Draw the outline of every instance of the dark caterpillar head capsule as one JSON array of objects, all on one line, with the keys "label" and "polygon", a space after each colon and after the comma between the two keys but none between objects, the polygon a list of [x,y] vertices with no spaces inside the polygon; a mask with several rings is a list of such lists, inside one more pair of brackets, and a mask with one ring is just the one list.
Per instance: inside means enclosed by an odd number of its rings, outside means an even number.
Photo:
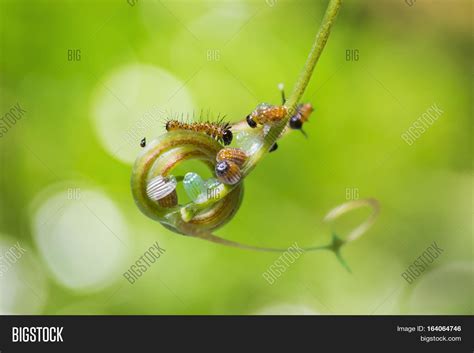
[{"label": "dark caterpillar head capsule", "polygon": [[228,129],[225,129],[222,135],[222,140],[224,144],[224,145],[228,145],[232,142],[233,136],[232,132],[231,132],[230,128],[226,128]]},{"label": "dark caterpillar head capsule", "polygon": [[278,149],[278,146],[276,142],[271,146],[271,149],[270,147],[269,152],[272,152]]},{"label": "dark caterpillar head capsule", "polygon": [[143,149],[146,145],[146,138],[143,138],[140,143],[140,145]]},{"label": "dark caterpillar head capsule", "polygon": [[296,113],[290,118],[289,122],[289,126],[291,129],[295,129],[303,131],[302,128],[303,124],[307,122],[309,118],[309,117],[314,110],[312,104],[308,103],[303,103],[305,104],[300,104],[298,105]]},{"label": "dark caterpillar head capsule", "polygon": [[297,114],[291,117],[289,121],[289,125],[291,129],[298,129],[298,130],[302,128],[303,124],[301,117],[299,113],[297,113]]},{"label": "dark caterpillar head capsule", "polygon": [[246,120],[248,124],[251,128],[256,128],[257,126],[257,124],[253,119],[251,115],[248,115],[246,118]]},{"label": "dark caterpillar head capsule", "polygon": [[215,171],[217,179],[221,182],[225,184],[233,185],[239,182],[241,178],[241,174],[240,169],[237,164],[231,161],[226,160],[216,163]]}]

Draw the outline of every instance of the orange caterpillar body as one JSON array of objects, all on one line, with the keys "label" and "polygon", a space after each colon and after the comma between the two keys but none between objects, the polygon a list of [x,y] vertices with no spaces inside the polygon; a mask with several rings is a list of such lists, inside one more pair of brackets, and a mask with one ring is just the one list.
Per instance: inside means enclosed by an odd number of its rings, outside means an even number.
[{"label": "orange caterpillar body", "polygon": [[182,130],[186,130],[204,133],[222,143],[225,145],[229,145],[232,141],[233,135],[230,129],[231,127],[229,123],[217,122],[216,123],[210,122],[196,122],[186,123],[178,120],[173,119],[167,121],[165,127],[167,131]]},{"label": "orange caterpillar body", "polygon": [[248,125],[253,128],[257,127],[258,124],[262,125],[267,124],[271,124],[279,121],[283,119],[286,115],[288,111],[285,106],[275,106],[268,104],[264,103],[257,106],[255,110],[249,115],[246,118]]}]

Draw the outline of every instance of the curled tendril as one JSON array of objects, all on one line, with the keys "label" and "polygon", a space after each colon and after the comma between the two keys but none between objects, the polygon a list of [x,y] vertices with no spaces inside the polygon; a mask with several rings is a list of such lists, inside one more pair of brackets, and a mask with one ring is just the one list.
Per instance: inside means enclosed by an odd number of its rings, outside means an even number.
[{"label": "curled tendril", "polygon": [[[199,160],[217,174],[216,159],[223,146],[217,141],[201,131],[178,130],[168,131],[146,145],[138,157],[133,168],[131,183],[132,193],[138,207],[146,215],[174,232],[231,247],[259,251],[274,252],[295,251],[291,248],[260,247],[243,244],[216,236],[212,232],[230,221],[239,209],[243,196],[243,181],[263,157],[270,151],[277,141],[289,132],[288,121],[294,113],[325,45],[341,4],[341,0],[330,0],[320,29],[317,34],[303,71],[291,95],[283,107],[287,114],[277,123],[251,129],[245,121],[232,125],[232,133],[237,137],[235,143],[241,152],[247,157],[239,167],[237,182],[225,183],[213,180],[213,191],[219,191],[211,196],[202,193],[187,204],[180,204],[175,188],[178,182],[185,182],[187,177],[174,176],[172,171],[183,162],[194,159]],[[347,202],[329,211],[325,218],[325,222],[332,222],[340,216],[354,209],[365,206],[372,208],[372,213],[367,220],[352,231],[344,240],[334,233],[330,243],[326,245],[301,248],[305,251],[329,250],[333,252],[344,266],[349,270],[340,253],[342,246],[360,237],[373,223],[379,211],[379,205],[375,199],[366,199]],[[194,174],[189,179],[197,178]]]},{"label": "curled tendril", "polygon": [[331,223],[341,216],[353,210],[363,207],[367,207],[371,208],[372,212],[366,220],[351,231],[345,240],[341,238],[334,232],[330,243],[325,245],[300,248],[301,249],[285,248],[257,247],[243,244],[218,237],[210,233],[200,234],[196,237],[220,244],[237,248],[251,250],[267,252],[291,252],[300,251],[309,252],[323,250],[333,252],[344,267],[350,272],[350,268],[342,257],[341,252],[341,248],[345,245],[355,240],[365,233],[374,223],[377,216],[380,211],[380,207],[378,201],[372,198],[368,198],[346,202],[330,210],[323,219],[324,223]]},{"label": "curled tendril", "polygon": [[194,235],[215,230],[229,221],[234,215],[240,206],[243,194],[243,182],[232,188],[222,184],[221,199],[214,199],[198,204],[191,202],[186,205],[177,204],[173,207],[164,207],[150,198],[147,193],[147,186],[153,179],[159,176],[166,177],[170,176],[173,170],[182,162],[194,159],[200,160],[213,171],[215,166],[217,153],[222,147],[218,142],[204,134],[191,131],[172,131],[164,134],[152,141],[146,146],[138,157],[133,168],[131,183],[132,191],[136,204],[145,215],[158,221],[169,229],[184,235]]}]

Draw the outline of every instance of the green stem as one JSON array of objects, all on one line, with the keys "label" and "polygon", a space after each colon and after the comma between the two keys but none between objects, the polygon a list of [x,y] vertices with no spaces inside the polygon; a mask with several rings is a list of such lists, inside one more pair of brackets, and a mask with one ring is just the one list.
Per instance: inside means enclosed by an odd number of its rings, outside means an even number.
[{"label": "green stem", "polygon": [[290,118],[296,110],[297,106],[303,95],[310,80],[315,67],[329,37],[332,26],[335,21],[343,0],[330,0],[326,12],[319,30],[315,38],[314,42],[303,70],[296,84],[292,93],[285,104],[288,109],[288,114],[280,123],[272,127],[265,137],[264,142],[261,148],[249,158],[242,171],[245,177],[253,169],[269,150],[278,139],[285,128]]},{"label": "green stem", "polygon": [[[296,84],[292,93],[285,104],[288,109],[288,114],[280,123],[272,127],[264,139],[264,142],[260,149],[250,156],[242,169],[242,173],[243,177],[247,176],[256,165],[260,162],[271,147],[277,140],[278,140],[301,99],[310,80],[315,67],[321,55],[330,34],[331,28],[336,19],[342,0],[330,0],[326,12],[319,30],[315,38],[310,52],[302,72]],[[181,214],[185,220],[189,220],[199,211],[218,201],[232,191],[233,187],[226,185],[225,191],[221,195],[220,199],[213,199],[201,204],[192,204],[182,207]]]}]

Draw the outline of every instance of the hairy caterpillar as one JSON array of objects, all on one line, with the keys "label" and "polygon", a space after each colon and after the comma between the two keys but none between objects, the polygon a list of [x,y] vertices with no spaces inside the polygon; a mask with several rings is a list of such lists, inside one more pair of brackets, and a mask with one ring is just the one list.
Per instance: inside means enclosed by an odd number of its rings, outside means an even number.
[{"label": "hairy caterpillar", "polygon": [[245,118],[249,126],[253,128],[257,127],[258,124],[262,125],[279,121],[285,117],[287,113],[287,108],[284,106],[276,106],[264,103],[258,105],[254,111]]},{"label": "hairy caterpillar", "polygon": [[233,137],[231,130],[231,126],[229,123],[220,121],[216,122],[193,122],[187,123],[176,119],[172,119],[167,121],[165,127],[167,131],[185,130],[204,133],[225,145],[229,145],[232,141]]}]

